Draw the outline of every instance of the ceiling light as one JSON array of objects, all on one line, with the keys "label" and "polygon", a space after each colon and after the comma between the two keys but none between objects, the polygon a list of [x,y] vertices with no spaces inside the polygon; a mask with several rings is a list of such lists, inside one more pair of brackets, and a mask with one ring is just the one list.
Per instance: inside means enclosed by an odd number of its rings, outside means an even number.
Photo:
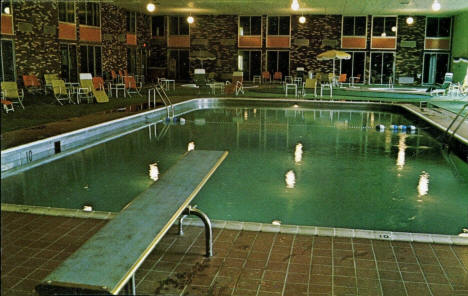
[{"label": "ceiling light", "polygon": [[10,8],[11,7],[6,6],[4,9],[4,13],[9,15],[11,13]]},{"label": "ceiling light", "polygon": [[439,11],[441,7],[440,2],[439,4],[438,0],[434,0],[433,4],[432,5],[432,10],[435,11]]},{"label": "ceiling light", "polygon": [[396,32],[397,31],[397,27],[396,26],[392,26],[391,30],[392,32]]},{"label": "ceiling light", "polygon": [[192,16],[188,16],[190,17],[187,17],[187,21],[190,25],[191,24],[194,22],[194,18]]},{"label": "ceiling light", "polygon": [[296,11],[299,10],[300,7],[299,6],[298,0],[293,0],[291,5],[291,9]]},{"label": "ceiling light", "polygon": [[146,6],[147,11],[150,12],[154,12],[156,8],[156,6],[153,2],[149,2]]},{"label": "ceiling light", "polygon": [[299,22],[302,24],[304,24],[306,21],[306,17],[302,16],[299,18]]},{"label": "ceiling light", "polygon": [[407,16],[406,22],[409,26],[410,25],[414,23],[414,21],[413,17],[409,16],[408,18]]}]

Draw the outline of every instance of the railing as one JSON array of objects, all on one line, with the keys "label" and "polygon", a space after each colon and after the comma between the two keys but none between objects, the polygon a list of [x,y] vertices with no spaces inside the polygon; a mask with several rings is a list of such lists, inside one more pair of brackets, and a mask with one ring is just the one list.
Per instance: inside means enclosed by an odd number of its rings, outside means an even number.
[{"label": "railing", "polygon": [[462,119],[451,133],[450,138],[447,139],[450,129],[456,122],[458,118],[462,116],[464,110],[468,107],[468,103],[464,105],[463,106],[457,114],[456,116],[447,128],[443,136],[443,140],[447,145],[448,149],[450,149],[450,145],[452,141],[454,136],[463,123],[464,123],[468,116],[468,111],[462,118]]},{"label": "railing", "polygon": [[[154,88],[150,88],[148,91],[148,108],[152,107],[151,106],[151,102],[153,102],[154,107],[156,107],[156,94],[157,94],[166,107],[167,115],[168,118],[173,118],[174,116],[174,109],[173,105],[171,101],[167,95],[162,84],[158,83]],[[171,113],[170,111],[169,109],[171,109]],[[172,116],[170,115],[172,112]]]}]

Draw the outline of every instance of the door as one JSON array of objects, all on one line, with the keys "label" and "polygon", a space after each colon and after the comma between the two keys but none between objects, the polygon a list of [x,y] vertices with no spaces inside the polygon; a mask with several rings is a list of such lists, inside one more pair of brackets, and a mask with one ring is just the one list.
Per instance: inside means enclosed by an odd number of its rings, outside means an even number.
[{"label": "door", "polygon": [[261,75],[261,51],[254,50],[256,51],[239,51],[238,70],[243,72],[243,76],[245,80],[252,81],[254,75]]},{"label": "door", "polygon": [[267,51],[267,70],[271,73],[277,72],[281,72],[283,76],[284,77],[289,75],[289,51]]},{"label": "door", "polygon": [[395,56],[394,52],[371,52],[370,75],[370,79],[369,84],[386,84],[393,83],[394,79],[394,68]]},{"label": "door", "polygon": [[423,74],[423,84],[442,84],[444,80],[445,74],[448,70],[449,53],[424,53]]},{"label": "door", "polygon": [[16,81],[16,73],[14,48],[14,44],[13,40],[6,39],[2,39],[0,45],[1,58],[0,81]]},{"label": "door", "polygon": [[347,74],[347,81],[349,81],[350,77],[354,77],[354,83],[363,83],[365,80],[364,76],[365,66],[365,52],[347,52],[351,54],[351,59],[347,60],[340,60],[341,64],[341,69],[340,74]]},{"label": "door", "polygon": [[189,67],[189,50],[182,50],[176,49],[169,51],[168,72],[169,78],[177,80],[188,81],[190,80]]}]

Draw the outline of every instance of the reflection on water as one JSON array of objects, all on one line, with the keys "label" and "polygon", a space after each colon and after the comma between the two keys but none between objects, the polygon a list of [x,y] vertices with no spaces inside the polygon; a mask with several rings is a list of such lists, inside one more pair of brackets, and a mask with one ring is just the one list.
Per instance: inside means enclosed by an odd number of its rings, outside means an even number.
[{"label": "reflection on water", "polygon": [[195,149],[195,143],[192,141],[188,143],[187,151],[191,151]]},{"label": "reflection on water", "polygon": [[[254,108],[232,108],[195,111],[184,115],[185,125],[174,123],[153,123],[150,127],[74,154],[2,180],[2,202],[82,209],[83,205],[91,205],[96,211],[118,211],[154,183],[151,171],[163,174],[187,152],[190,142],[200,150],[229,150],[229,155],[198,194],[194,202],[213,219],[223,219],[269,223],[273,220],[280,220],[284,224],[324,226],[416,232],[447,233],[455,234],[468,223],[468,178],[460,170],[455,174],[449,162],[442,156],[438,143],[419,128],[414,134],[408,133],[378,132],[374,125],[412,125],[404,116],[385,112],[354,110],[328,110],[324,109],[306,110],[300,108],[270,109],[258,107]],[[429,173],[431,181],[430,202],[417,202],[429,196],[428,186]],[[467,164],[460,161],[459,167],[467,168]],[[158,159],[156,168],[148,167]]]},{"label": "reflection on water", "polygon": [[149,176],[153,181],[157,181],[159,178],[159,171],[157,163],[154,163],[149,165]]}]

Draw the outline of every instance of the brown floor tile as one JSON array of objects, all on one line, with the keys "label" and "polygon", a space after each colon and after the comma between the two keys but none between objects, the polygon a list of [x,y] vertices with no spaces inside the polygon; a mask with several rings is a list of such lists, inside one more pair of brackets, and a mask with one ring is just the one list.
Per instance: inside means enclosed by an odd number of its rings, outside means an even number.
[{"label": "brown floor tile", "polygon": [[331,285],[332,283],[332,276],[330,275],[323,275],[311,274],[309,278],[309,282],[314,284],[323,285]]},{"label": "brown floor tile", "polygon": [[424,273],[427,282],[433,284],[431,283],[438,284],[449,284],[447,278],[442,274]]},{"label": "brown floor tile", "polygon": [[332,276],[332,265],[314,264],[314,262],[311,266],[311,274],[328,275]]},{"label": "brown floor tile", "polygon": [[287,283],[294,283],[307,284],[309,280],[309,275],[305,273],[297,273],[289,272],[286,279]]},{"label": "brown floor tile", "polygon": [[243,267],[244,263],[247,260],[235,258],[226,258],[224,262],[223,266],[228,267],[236,267],[240,268]]},{"label": "brown floor tile", "polygon": [[308,274],[310,270],[310,265],[300,264],[290,264],[289,267],[289,272],[296,273],[303,273]]},{"label": "brown floor tile", "polygon": [[378,277],[378,273],[376,269],[370,269],[358,268],[356,271],[356,276],[359,278],[368,278],[377,279]]},{"label": "brown floor tile", "polygon": [[402,281],[381,280],[382,290],[384,295],[406,295],[406,291],[404,285]]},{"label": "brown floor tile", "polygon": [[283,296],[288,296],[303,295],[307,295],[308,287],[307,285],[303,284],[294,284],[286,283]]},{"label": "brown floor tile", "polygon": [[356,278],[354,277],[336,276],[334,276],[333,279],[333,284],[336,286],[355,287],[356,287]]},{"label": "brown floor tile", "polygon": [[313,256],[312,259],[312,264],[330,265],[332,265],[333,259],[332,257],[317,256]]},{"label": "brown floor tile", "polygon": [[345,295],[357,295],[357,289],[354,287],[336,286],[334,288],[334,295],[338,296]]},{"label": "brown floor tile", "polygon": [[235,288],[233,295],[238,296],[257,296],[257,290],[249,290],[241,289],[237,288],[236,290]]},{"label": "brown floor tile", "polygon": [[261,282],[262,281],[258,279],[256,280],[251,280],[247,279],[241,280],[241,279],[237,282],[236,287],[237,289],[250,290],[257,290]]},{"label": "brown floor tile", "polygon": [[429,286],[430,290],[432,291],[433,295],[442,295],[440,296],[447,295],[451,295],[453,291],[450,287],[449,285],[436,284],[430,283]]},{"label": "brown floor tile", "polygon": [[286,271],[288,267],[288,263],[286,262],[268,262],[265,268],[266,270],[281,271]]},{"label": "brown floor tile", "polygon": [[281,293],[283,290],[284,282],[282,281],[267,281],[263,280],[261,283],[260,287],[260,291],[265,292],[270,292]]},{"label": "brown floor tile", "polygon": [[353,267],[347,267],[339,266],[335,266],[334,269],[334,275],[343,276],[352,276],[352,277],[356,276],[355,268]]},{"label": "brown floor tile", "polygon": [[422,283],[404,282],[408,295],[415,296],[429,296],[432,294],[431,293],[427,285],[428,284]]},{"label": "brown floor tile", "polygon": [[425,280],[423,274],[420,272],[401,272],[402,277],[404,281],[413,282],[425,282]]},{"label": "brown floor tile", "polygon": [[285,281],[286,273],[287,272],[269,270],[265,270],[263,276],[263,280],[268,281],[280,281],[284,282]]},{"label": "brown floor tile", "polygon": [[257,269],[245,268],[243,269],[242,269],[240,277],[241,280],[250,280],[248,279],[254,280],[258,280],[262,279],[263,274],[263,270],[261,269]]},{"label": "brown floor tile", "polygon": [[401,281],[402,279],[400,273],[401,272],[391,271],[379,271],[379,275],[380,279],[387,280]]},{"label": "brown floor tile", "polygon": [[[309,284],[309,293],[331,293],[332,289],[332,285],[325,285]],[[288,288],[288,285],[285,287]]]}]

